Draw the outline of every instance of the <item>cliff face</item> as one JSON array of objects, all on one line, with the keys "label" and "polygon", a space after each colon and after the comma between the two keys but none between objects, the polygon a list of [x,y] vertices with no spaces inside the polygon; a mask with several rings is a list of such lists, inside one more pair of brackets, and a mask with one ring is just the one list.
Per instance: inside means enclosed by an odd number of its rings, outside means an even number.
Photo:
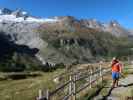
[{"label": "cliff face", "polygon": [[[45,59],[50,60],[57,62],[60,61],[66,63],[67,61],[70,62],[80,62],[78,63],[89,62],[97,59],[94,58],[98,58],[102,56],[106,56],[113,55],[116,51],[117,53],[118,48],[122,46],[123,48],[128,45],[128,33],[125,33],[124,35],[125,29],[122,33],[115,35],[117,32],[115,31],[116,33],[111,33],[107,31],[101,29],[102,25],[99,24],[98,26],[92,28],[88,27],[89,23],[80,20],[76,20],[75,18],[68,16],[70,17],[61,17],[59,22],[53,23],[44,23],[38,28],[38,32],[39,32],[42,39],[46,41],[48,45],[46,46],[49,48],[51,48],[51,56],[49,59],[45,58]],[[47,51],[46,48],[42,51],[41,49],[42,54],[46,55],[49,54],[48,49]],[[125,41],[125,44],[122,43],[122,41]],[[57,55],[60,55],[60,57],[57,57]],[[51,58],[55,58],[56,59],[51,59]]]}]

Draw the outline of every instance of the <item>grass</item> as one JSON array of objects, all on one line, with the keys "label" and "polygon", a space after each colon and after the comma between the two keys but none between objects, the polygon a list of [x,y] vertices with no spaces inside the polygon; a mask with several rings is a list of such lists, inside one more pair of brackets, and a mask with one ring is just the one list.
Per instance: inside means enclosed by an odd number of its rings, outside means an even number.
[{"label": "grass", "polygon": [[[3,100],[34,100],[38,94],[38,90],[41,89],[47,90],[45,89],[49,88],[50,90],[53,89],[54,89],[57,84],[52,81],[52,80],[56,75],[57,77],[60,73],[64,72],[65,69],[58,69],[52,72],[39,72],[43,75],[35,77],[30,77],[26,79],[17,80],[13,80],[9,79],[7,81],[3,73],[0,73],[0,77],[2,77],[0,83],[0,99]],[[75,67],[74,69],[76,70]]]},{"label": "grass", "polygon": [[105,81],[104,80],[102,84],[101,82],[97,85],[93,85],[93,87],[88,89],[89,90],[85,91],[84,95],[83,93],[82,96],[79,97],[78,100],[91,100],[100,93],[103,88],[103,86],[104,86],[108,83]]},{"label": "grass", "polygon": [[[123,71],[123,73],[124,75],[133,74],[133,69],[133,65],[125,65]],[[128,69],[131,68],[132,68],[132,69]]]},{"label": "grass", "polygon": [[[52,80],[56,75],[57,77],[60,73],[64,72],[64,69],[58,69],[52,72],[38,72],[42,75],[41,76],[33,77],[28,77],[27,79],[15,80],[7,79],[9,80],[4,80],[0,81],[0,99],[3,100],[35,100],[35,99],[38,94],[38,90],[40,89],[44,89],[45,91],[48,87],[51,91],[51,89],[54,89],[57,84],[55,84]],[[79,100],[89,100],[91,96],[92,97],[95,96],[96,93],[98,93],[98,91],[102,91],[100,92],[102,95],[106,95],[106,94],[108,90],[104,89],[102,89],[101,85],[99,85],[95,88],[90,89],[92,90],[89,89],[89,91],[83,93],[84,96],[80,97]],[[4,77],[3,73],[0,73],[0,77]],[[129,70],[124,70],[125,74],[127,72],[125,71],[129,72]],[[83,82],[84,84],[84,81],[81,82],[81,83]],[[127,65],[126,67],[128,67]],[[79,83],[80,85],[80,81]]]},{"label": "grass", "polygon": [[40,72],[42,75],[43,76],[39,76],[34,78],[30,78],[19,80],[8,80],[0,81],[0,99],[3,100],[35,100],[35,99],[38,94],[38,90],[41,89],[45,89],[50,88],[48,89],[53,89],[56,84],[51,80],[53,77],[63,72],[63,69],[57,69],[56,71],[52,72],[44,72],[46,73]]}]

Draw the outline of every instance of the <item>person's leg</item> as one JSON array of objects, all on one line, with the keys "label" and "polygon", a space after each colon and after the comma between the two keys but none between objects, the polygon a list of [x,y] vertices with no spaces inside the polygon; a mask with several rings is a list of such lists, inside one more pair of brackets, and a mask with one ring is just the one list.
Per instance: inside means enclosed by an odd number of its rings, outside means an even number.
[{"label": "person's leg", "polygon": [[112,86],[112,88],[114,88],[116,83],[116,81],[117,80],[113,79]]},{"label": "person's leg", "polygon": [[119,73],[117,72],[112,72],[112,77],[113,81],[112,85],[113,89],[116,85],[117,88],[119,79]]},{"label": "person's leg", "polygon": [[114,86],[114,82],[115,84],[114,80],[115,82],[114,77],[114,73],[112,71],[112,89]]},{"label": "person's leg", "polygon": [[118,88],[119,77],[119,73],[117,73],[116,78],[116,85]]},{"label": "person's leg", "polygon": [[119,79],[116,79],[116,87],[118,87],[118,83]]}]

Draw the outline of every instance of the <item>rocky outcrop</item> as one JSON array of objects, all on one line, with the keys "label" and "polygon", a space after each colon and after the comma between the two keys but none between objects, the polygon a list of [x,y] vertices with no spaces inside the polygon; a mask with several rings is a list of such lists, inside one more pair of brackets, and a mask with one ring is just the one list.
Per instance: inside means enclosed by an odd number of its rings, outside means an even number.
[{"label": "rocky outcrop", "polygon": [[7,15],[12,13],[12,10],[6,8],[2,8],[1,10],[0,8],[0,15]]}]

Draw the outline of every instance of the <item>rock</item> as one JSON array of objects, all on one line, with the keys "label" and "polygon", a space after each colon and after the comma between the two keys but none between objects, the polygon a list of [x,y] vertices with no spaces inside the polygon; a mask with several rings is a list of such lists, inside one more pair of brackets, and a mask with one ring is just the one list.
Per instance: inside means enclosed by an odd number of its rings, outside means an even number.
[{"label": "rock", "polygon": [[6,8],[2,8],[1,10],[0,8],[0,15],[5,15],[13,13],[12,12],[12,10]]}]

